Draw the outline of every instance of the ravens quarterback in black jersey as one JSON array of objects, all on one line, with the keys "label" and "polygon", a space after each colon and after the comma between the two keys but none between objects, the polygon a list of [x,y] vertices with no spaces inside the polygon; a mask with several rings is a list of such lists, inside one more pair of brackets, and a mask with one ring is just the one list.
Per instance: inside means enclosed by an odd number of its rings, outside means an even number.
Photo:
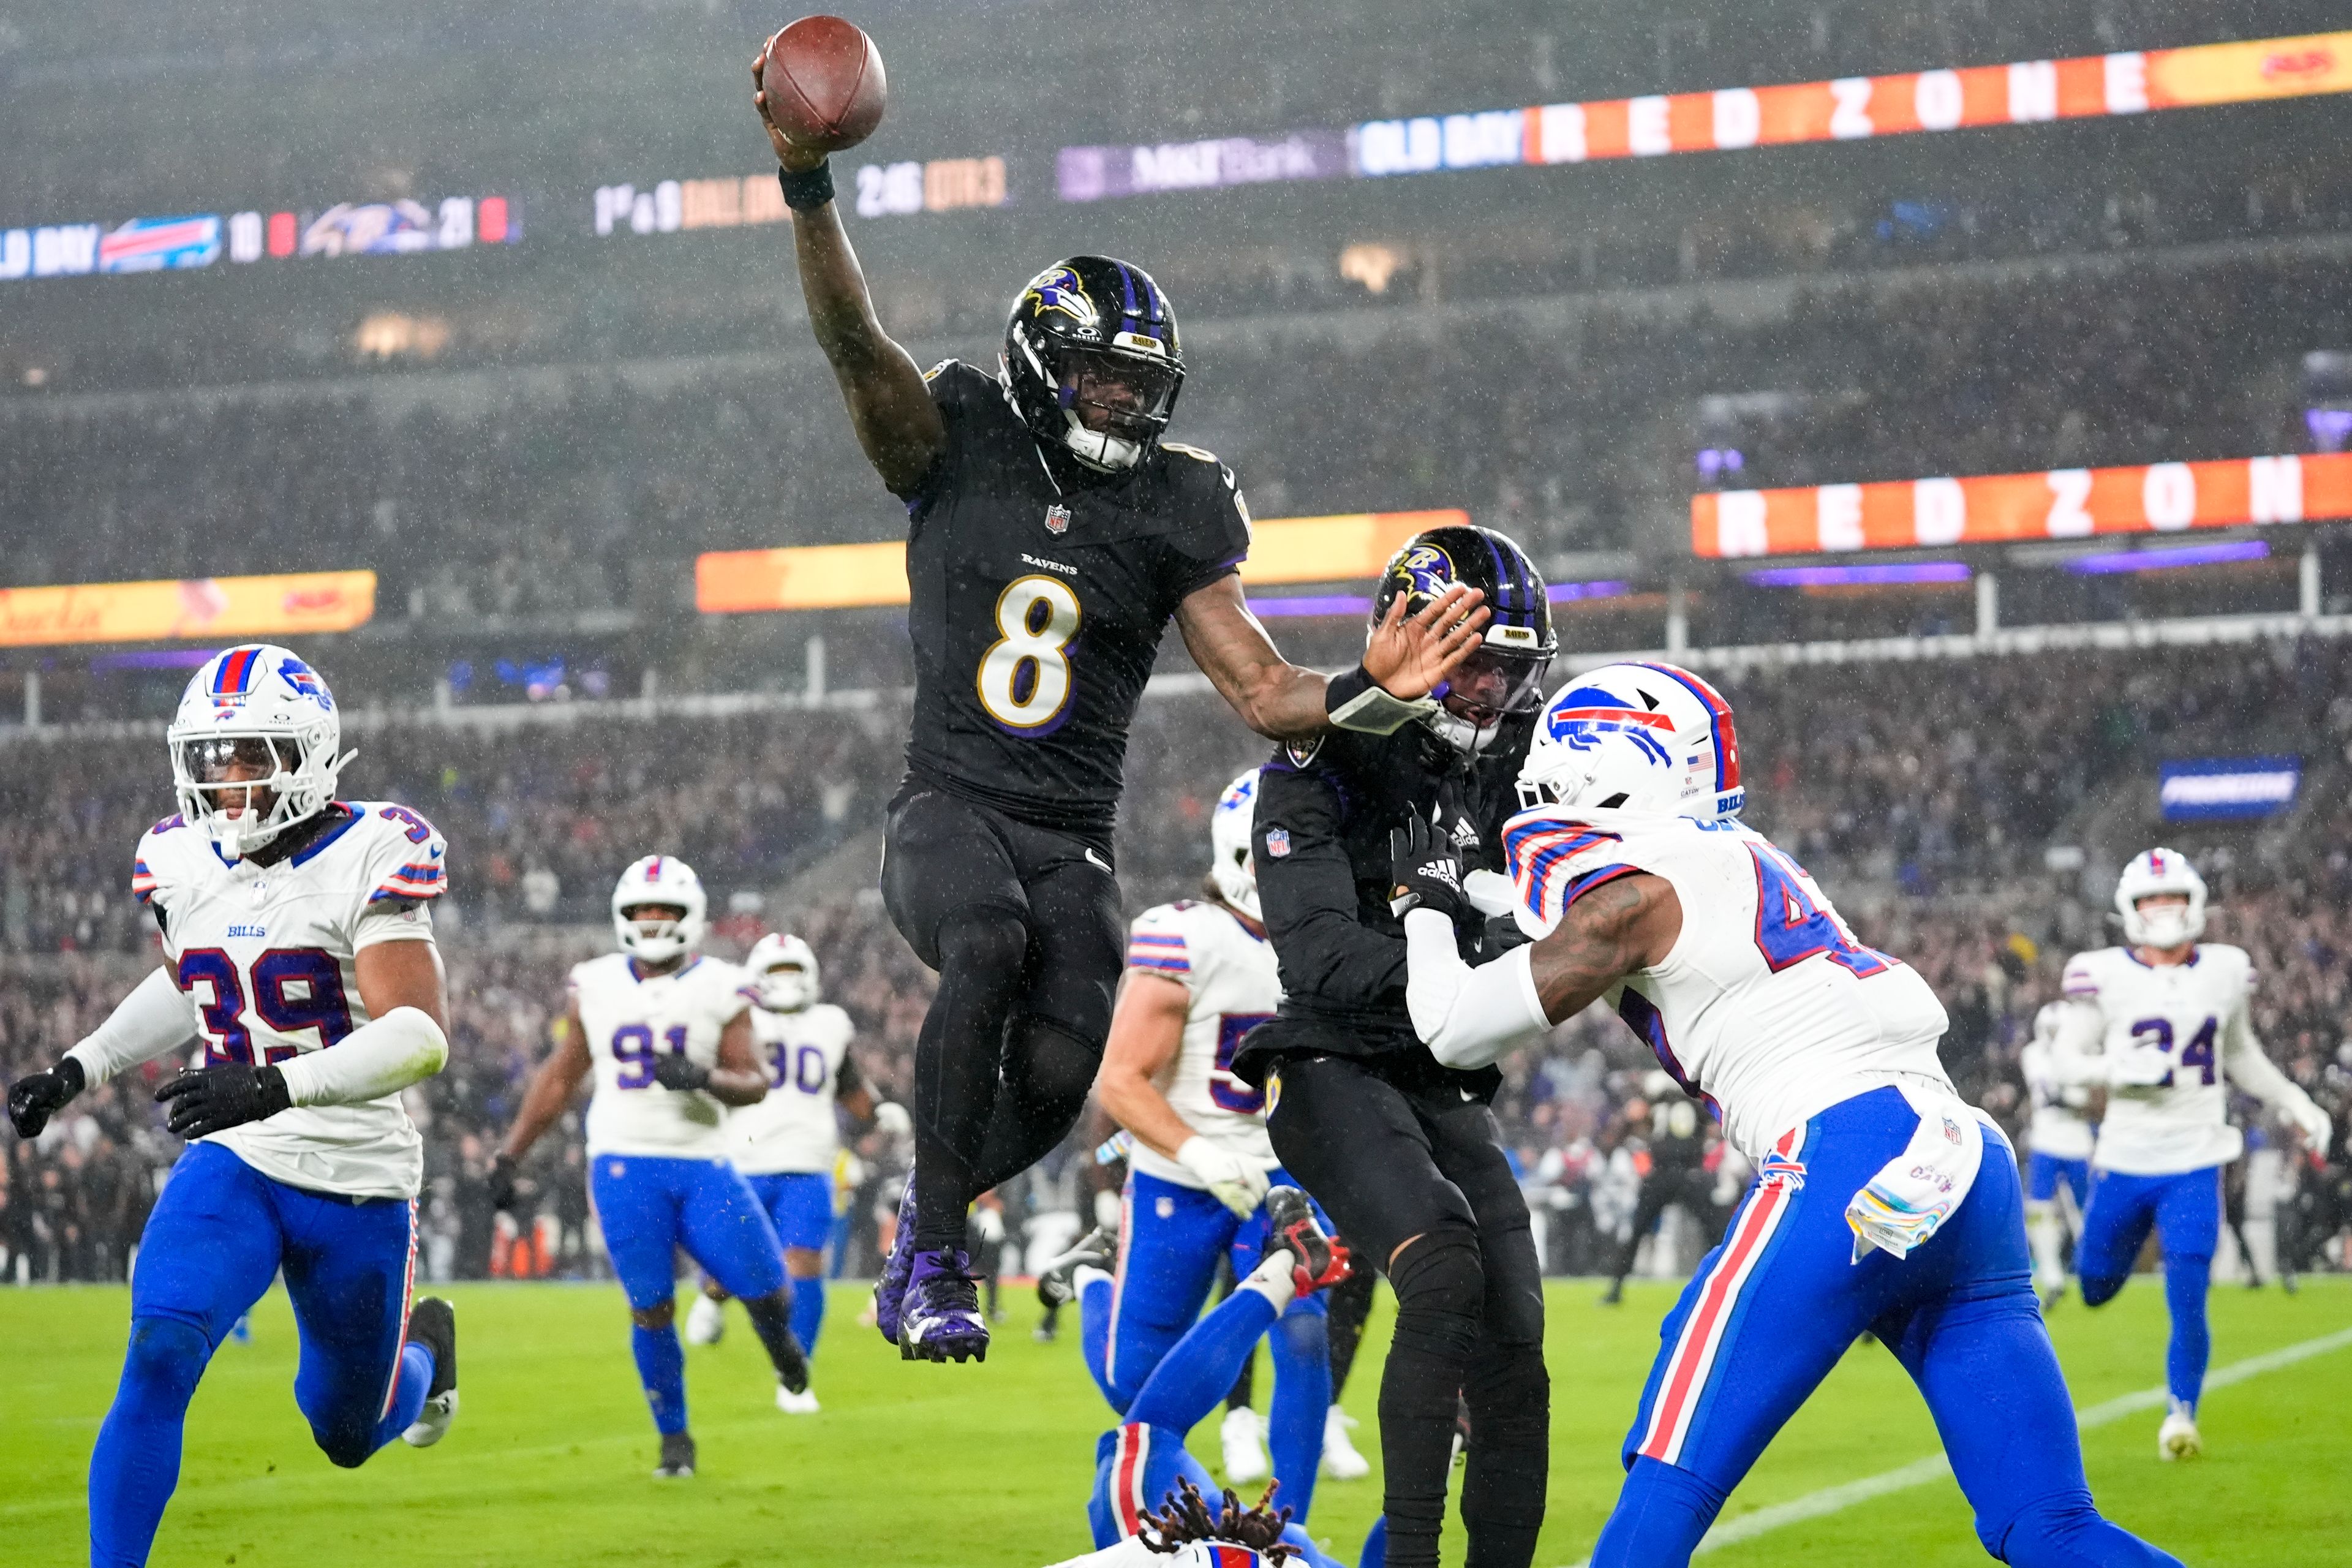
[{"label": "ravens quarterback in black jersey", "polygon": [[1386,619],[1356,669],[1333,680],[1285,661],[1246,606],[1235,573],[1249,546],[1249,514],[1233,474],[1211,454],[1161,439],[1187,374],[1176,320],[1164,293],[1143,269],[1102,257],[1072,257],[1040,272],[1015,299],[995,374],[950,359],[926,375],[880,326],[835,207],[824,154],[794,144],[770,118],[755,60],[755,102],[777,155],[807,311],[869,461],[906,507],[916,700],[904,784],[887,809],[882,888],[892,921],[940,982],[918,1040],[914,1088],[917,1170],[876,1295],[877,1324],[910,1360],[984,1357],[988,1337],[962,1247],[969,1205],[1053,1150],[1081,1114],[1103,1050],[1123,957],[1123,920],[1110,855],[1129,727],[1168,623],[1175,621],[1195,662],[1248,724],[1273,739],[1307,738],[1332,723],[1383,733],[1434,707],[1428,695],[1478,645],[1486,613],[1466,587]]},{"label": "ravens quarterback in black jersey", "polygon": [[[1472,1439],[1460,1500],[1472,1563],[1486,1568],[1527,1568],[1543,1516],[1549,1451],[1541,1284],[1528,1209],[1489,1107],[1501,1078],[1494,1067],[1465,1072],[1441,1065],[1419,1038],[1406,1004],[1407,947],[1394,898],[1401,837],[1439,835],[1465,864],[1494,871],[1556,645],[1544,582],[1514,542],[1488,529],[1452,526],[1418,534],[1391,562],[1374,602],[1376,617],[1473,583],[1492,612],[1480,649],[1451,672],[1441,708],[1384,737],[1335,731],[1311,742],[1286,744],[1262,769],[1252,833],[1264,920],[1284,990],[1277,1016],[1244,1037],[1234,1069],[1268,1090],[1269,1132],[1282,1163],[1326,1209],[1360,1257],[1390,1277],[1398,1310],[1380,1395],[1389,1563],[1394,1568],[1435,1568],[1458,1398],[1468,1405]],[[1461,920],[1466,944],[1505,940]]]}]

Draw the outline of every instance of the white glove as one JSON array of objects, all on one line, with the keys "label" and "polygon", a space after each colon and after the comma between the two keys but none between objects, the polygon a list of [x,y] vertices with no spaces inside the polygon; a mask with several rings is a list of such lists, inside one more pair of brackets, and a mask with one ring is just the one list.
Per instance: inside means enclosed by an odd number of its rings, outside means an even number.
[{"label": "white glove", "polygon": [[1264,1200],[1269,1185],[1265,1170],[1196,1134],[1178,1148],[1176,1159],[1225,1205],[1242,1218],[1253,1216]]},{"label": "white glove", "polygon": [[883,1101],[875,1106],[873,1115],[876,1123],[880,1130],[895,1138],[911,1137],[912,1128],[911,1116],[905,1107],[896,1102]]},{"label": "white glove", "polygon": [[1000,1245],[1004,1241],[1006,1232],[1002,1212],[997,1208],[982,1205],[973,1210],[973,1224],[983,1245]]},{"label": "white glove", "polygon": [[2286,1116],[2303,1133],[2315,1153],[2324,1160],[2329,1152],[2332,1145],[2333,1122],[2326,1111],[2306,1098],[2298,1104],[2290,1106]]}]

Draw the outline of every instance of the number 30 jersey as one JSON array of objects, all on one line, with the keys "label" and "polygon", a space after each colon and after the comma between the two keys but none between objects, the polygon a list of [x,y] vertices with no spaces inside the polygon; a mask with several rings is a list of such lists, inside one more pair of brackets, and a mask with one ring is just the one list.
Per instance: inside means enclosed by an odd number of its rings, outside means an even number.
[{"label": "number 30 jersey", "polygon": [[1548,936],[1575,901],[1637,871],[1656,875],[1674,886],[1682,913],[1681,933],[1661,964],[1636,972],[1604,995],[1685,1091],[1713,1103],[1731,1140],[1750,1161],[1760,1163],[1779,1135],[1833,1104],[1876,1088],[1909,1082],[1952,1092],[1936,1049],[1948,1019],[1932,990],[1915,970],[1857,942],[1812,879],[1788,854],[1744,826],[1597,811],[1571,816],[1549,808],[1520,813],[1504,829],[1506,858],[1518,894],[1516,921],[1531,938]]},{"label": "number 30 jersey", "polygon": [[2253,975],[2250,956],[2236,946],[2201,942],[2188,963],[2151,968],[2124,946],[2079,953],[2067,963],[2062,984],[2069,1015],[2062,1022],[2054,1054],[2063,1065],[2071,1057],[2105,1056],[2111,1068],[2144,1058],[2145,1070],[2124,1069],[2113,1084],[2093,1160],[2095,1167],[2136,1175],[2177,1173],[2231,1163],[2242,1152],[2242,1135],[2228,1121],[2230,1086],[2269,1097],[2269,1080],[2281,1077],[2256,1042],[2248,1015]]},{"label": "number 30 jersey", "polygon": [[953,359],[929,373],[930,390],[946,425],[947,447],[906,500],[911,519],[907,558],[917,694],[907,762],[916,778],[1033,825],[1108,841],[1114,823],[1129,724],[1168,625],[1184,596],[1234,571],[1249,548],[1249,517],[1230,470],[1202,450],[1164,443],[1125,478],[1058,485],[1035,438],[1011,410],[998,380]]},{"label": "number 30 jersey", "polygon": [[659,1054],[682,1054],[703,1067],[716,1066],[721,1035],[728,1024],[751,1005],[749,978],[735,964],[696,954],[676,972],[646,973],[629,953],[615,952],[574,966],[569,984],[593,1060],[594,1082],[585,1122],[586,1150],[591,1156],[606,1153],[709,1159],[725,1156],[724,1106],[706,1092],[668,1090],[655,1080],[654,1064]]},{"label": "number 30 jersey", "polygon": [[[432,941],[429,904],[446,886],[446,843],[426,820],[396,804],[337,801],[325,808],[331,822],[303,847],[272,865],[222,860],[210,839],[175,815],[156,825],[139,843],[132,894],[159,916],[165,963],[192,1006],[206,1063],[276,1064],[333,1046],[371,1019],[357,982],[356,954],[381,941]],[[421,1183],[421,1139],[395,1093],[364,1103],[297,1108],[210,1136],[265,1175],[303,1188],[356,1197],[415,1197]]]},{"label": "number 30 jersey", "polygon": [[[768,1082],[768,1092],[761,1102],[730,1110],[726,1126],[730,1154],[738,1169],[746,1174],[833,1172],[840,1142],[835,1104],[845,1090],[843,1077],[847,1049],[856,1030],[848,1015],[838,1005],[820,1003],[792,1013],[756,1006],[751,1014],[755,1058]],[[847,1066],[849,1093],[856,1089],[855,1064]]]},{"label": "number 30 jersey", "polygon": [[[1274,1015],[1282,998],[1276,957],[1270,942],[1250,931],[1233,912],[1215,903],[1184,900],[1150,909],[1132,922],[1127,967],[1182,983],[1188,994],[1188,1012],[1178,1053],[1155,1083],[1181,1120],[1197,1134],[1270,1171],[1278,1165],[1265,1122],[1265,1094],[1232,1073],[1233,1058],[1244,1034]],[[1138,1142],[1130,1155],[1131,1168],[1171,1184],[1198,1189],[1200,1180],[1185,1168]],[[1157,984],[1133,977],[1129,984]]]}]

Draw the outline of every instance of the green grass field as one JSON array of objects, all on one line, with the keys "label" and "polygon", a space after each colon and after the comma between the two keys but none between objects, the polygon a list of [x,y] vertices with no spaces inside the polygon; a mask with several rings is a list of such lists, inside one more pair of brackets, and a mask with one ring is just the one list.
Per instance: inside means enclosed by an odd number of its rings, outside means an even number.
[{"label": "green grass field", "polygon": [[[621,1300],[613,1286],[457,1286],[464,1406],[449,1439],[427,1453],[394,1444],[357,1472],[335,1470],[314,1448],[290,1398],[296,1338],[282,1291],[256,1310],[254,1343],[223,1347],[192,1407],[183,1478],[152,1559],[158,1565],[939,1565],[942,1568],[1031,1568],[1087,1549],[1083,1508],[1104,1412],[1074,1342],[1032,1343],[1033,1300],[1008,1291],[1011,1317],[986,1366],[908,1365],[854,1319],[862,1291],[839,1289],[816,1367],[823,1415],[789,1419],[772,1410],[770,1375],[739,1311],[721,1347],[688,1351],[690,1399],[703,1470],[684,1484],[650,1479],[656,1445],[635,1383]],[[2210,1457],[2195,1465],[2160,1466],[2154,1456],[2155,1411],[2135,1413],[2085,1434],[2092,1484],[2107,1513],[2196,1564],[2339,1565],[2352,1559],[2352,1343],[2210,1393],[2201,1420]],[[70,1564],[84,1556],[83,1486],[89,1448],[111,1394],[126,1331],[127,1293],[117,1288],[0,1292],[0,1562]],[[1555,1286],[1549,1334],[1556,1441],[1543,1568],[1581,1560],[1617,1489],[1615,1454],[1672,1294],[1663,1286],[1635,1289],[1622,1310],[1597,1309],[1593,1286]],[[1897,1468],[1937,1451],[1931,1422],[1890,1356],[1858,1346],[1734,1498],[1725,1521]],[[1891,1564],[1918,1568],[1985,1563],[1957,1489],[1945,1478],[1723,1547],[1711,1565]],[[2162,1292],[2145,1278],[2096,1316],[2071,1301],[2054,1313],[2054,1333],[2079,1407],[2126,1394],[2161,1381]],[[2213,1295],[2217,1369],[2352,1325],[2352,1285],[2329,1279],[2294,1297],[2220,1288]],[[1349,1560],[1378,1507],[1378,1479],[1319,1489],[1315,1531]],[[1369,1452],[1385,1323],[1376,1318],[1349,1399]],[[1203,1423],[1194,1447],[1213,1463],[1214,1423]]]}]

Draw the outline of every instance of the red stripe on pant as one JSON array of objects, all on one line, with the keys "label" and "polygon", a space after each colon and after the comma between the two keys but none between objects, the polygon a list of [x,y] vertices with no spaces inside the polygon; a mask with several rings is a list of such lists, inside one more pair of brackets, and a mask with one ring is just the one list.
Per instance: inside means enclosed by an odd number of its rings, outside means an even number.
[{"label": "red stripe on pant", "polygon": [[402,1355],[406,1341],[406,1330],[413,1303],[414,1279],[417,1248],[417,1206],[415,1199],[408,1202],[408,1242],[400,1318],[401,1334],[396,1348],[381,1417],[388,1417],[395,1404],[401,1372]]},{"label": "red stripe on pant", "polygon": [[1113,1501],[1122,1538],[1137,1535],[1142,1528],[1143,1501],[1141,1496],[1150,1437],[1149,1427],[1130,1424],[1120,1427],[1115,1447]]}]

